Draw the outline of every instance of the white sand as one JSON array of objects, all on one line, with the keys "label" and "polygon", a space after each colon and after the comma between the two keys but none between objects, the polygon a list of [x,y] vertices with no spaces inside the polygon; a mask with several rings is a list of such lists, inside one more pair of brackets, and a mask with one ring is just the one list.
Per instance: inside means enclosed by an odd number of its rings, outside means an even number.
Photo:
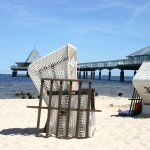
[{"label": "white sand", "polygon": [[[140,115],[136,117],[122,117],[110,116],[113,115],[117,115],[117,110],[120,108],[125,109],[129,108],[130,101],[126,98],[122,98],[118,97],[117,98],[97,96],[96,99],[96,109],[102,110],[102,112],[96,112],[96,130],[92,138],[84,139],[72,139],[68,140],[62,139],[58,139],[54,137],[45,138],[39,137],[35,137],[35,130],[37,122],[37,109],[30,109],[25,107],[28,105],[38,105],[38,100],[26,100],[22,99],[18,100],[0,100],[0,150],[33,150],[35,149],[40,150],[48,150],[46,149],[55,150],[101,150],[99,149],[106,150],[104,149],[113,150],[126,150],[128,147],[128,150],[132,149],[133,150],[150,150],[150,116]],[[46,110],[42,110],[42,118],[43,120],[41,126],[43,128],[46,120]]]}]

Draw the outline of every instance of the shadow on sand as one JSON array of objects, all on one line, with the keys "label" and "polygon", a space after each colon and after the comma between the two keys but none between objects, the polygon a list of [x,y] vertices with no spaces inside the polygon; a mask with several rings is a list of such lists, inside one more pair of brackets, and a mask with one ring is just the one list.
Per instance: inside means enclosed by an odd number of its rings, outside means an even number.
[{"label": "shadow on sand", "polygon": [[[10,128],[8,129],[4,129],[1,131],[0,132],[1,135],[13,135],[11,136],[18,135],[25,135],[23,136],[35,135],[36,129],[37,128]],[[40,129],[41,131],[44,129]]]}]

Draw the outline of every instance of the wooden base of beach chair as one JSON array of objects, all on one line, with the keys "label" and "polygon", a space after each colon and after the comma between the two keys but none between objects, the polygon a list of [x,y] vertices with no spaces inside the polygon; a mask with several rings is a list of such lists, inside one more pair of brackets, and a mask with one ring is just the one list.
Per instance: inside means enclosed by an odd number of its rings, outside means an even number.
[{"label": "wooden base of beach chair", "polygon": [[[101,110],[96,110],[95,107],[95,89],[92,88],[91,91],[91,107],[90,112],[101,112]],[[88,90],[89,89],[85,88],[83,89],[82,90],[81,95],[86,94],[88,94]],[[59,91],[55,91],[54,93],[53,91],[53,95],[59,95]],[[46,133],[47,121],[46,122],[43,132]],[[69,93],[65,91],[66,92],[62,92],[62,95],[68,95]],[[74,94],[78,95],[79,91],[73,91]],[[49,92],[48,93],[49,95]]]},{"label": "wooden base of beach chair", "polygon": [[[44,109],[48,109],[47,118],[46,124],[44,130],[46,132],[46,136],[44,137],[48,137],[52,135],[58,138],[85,138],[92,137],[93,134],[95,130],[95,112],[101,112],[101,110],[95,110],[95,99],[94,101],[95,91],[91,85],[92,80],[82,80],[56,79],[42,78],[41,85],[41,90],[40,95],[39,106],[35,106],[34,108],[38,108],[38,118],[37,123],[36,136],[40,136],[40,130],[41,110]],[[48,95],[49,100],[49,104],[46,108],[42,106],[43,93],[43,89],[45,80],[49,81],[50,83],[50,87],[47,93]],[[55,81],[59,82],[60,86],[60,90],[58,91],[53,91],[53,85]],[[72,91],[72,86],[73,82],[78,82],[79,86],[79,90],[77,91]],[[68,82],[69,90],[67,91],[63,91],[63,82]],[[87,89],[82,89],[83,83],[87,83],[88,87]],[[28,108],[33,108],[33,106],[29,106]]]}]

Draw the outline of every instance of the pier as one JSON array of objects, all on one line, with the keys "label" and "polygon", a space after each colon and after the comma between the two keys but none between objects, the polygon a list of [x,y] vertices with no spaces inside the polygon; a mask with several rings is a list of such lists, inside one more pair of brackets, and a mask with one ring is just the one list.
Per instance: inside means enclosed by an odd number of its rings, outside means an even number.
[{"label": "pier", "polygon": [[77,74],[79,79],[84,78],[82,79],[86,79],[88,78],[88,74],[90,71],[90,79],[95,79],[95,73],[98,69],[99,73],[99,81],[101,78],[102,70],[105,69],[109,70],[108,71],[108,80],[111,80],[111,71],[114,69],[119,69],[120,71],[120,81],[124,81],[124,74],[125,70],[131,70],[135,71],[133,73],[134,76],[136,73],[136,72],[144,61],[150,61],[150,46],[148,46],[131,54],[127,56],[129,58],[125,59],[112,60],[106,61],[91,62],[87,63],[78,63],[78,72]]},{"label": "pier", "polygon": [[12,76],[15,77],[17,76],[19,70],[20,71],[26,71],[26,76],[28,76],[28,71],[27,70],[29,65],[33,62],[39,59],[40,57],[41,59],[41,57],[37,50],[34,48],[28,57],[25,62],[16,62],[16,65],[14,65],[10,67],[12,71]]},{"label": "pier", "polygon": [[[108,80],[111,80],[111,76],[113,68],[114,69],[119,69],[120,71],[120,81],[124,81],[125,77],[124,72],[127,70],[133,70],[133,75],[137,74],[136,73],[136,72],[144,61],[150,61],[150,46],[148,46],[129,55],[128,55],[126,59],[121,59],[104,61],[92,62],[82,63],[78,63],[77,66],[77,73],[78,79],[86,79],[90,78],[91,79],[95,79],[96,70],[97,71],[99,72],[98,77],[99,81],[101,79],[101,75],[103,70],[106,69],[108,70]],[[40,58],[41,57],[37,51],[38,50],[34,49],[29,56],[25,62],[17,62],[16,65],[12,66],[11,67],[12,72],[12,76],[17,76],[17,71],[27,71],[28,66],[33,62]],[[28,71],[26,75],[28,76]]]},{"label": "pier", "polygon": [[124,71],[127,70],[133,70],[135,75],[137,70],[138,70],[142,63],[142,61],[136,62],[132,62],[127,59],[123,59],[119,60],[116,60],[104,61],[85,63],[79,63],[78,66],[78,74],[77,74],[79,79],[84,78],[82,79],[87,79],[89,77],[88,75],[90,72],[90,79],[95,79],[95,73],[98,69],[99,73],[99,76],[98,74],[99,78],[98,78],[100,81],[102,72],[103,69],[107,69],[108,71],[108,80],[111,80],[111,71],[114,69],[119,69],[120,71],[120,81],[124,81]]}]

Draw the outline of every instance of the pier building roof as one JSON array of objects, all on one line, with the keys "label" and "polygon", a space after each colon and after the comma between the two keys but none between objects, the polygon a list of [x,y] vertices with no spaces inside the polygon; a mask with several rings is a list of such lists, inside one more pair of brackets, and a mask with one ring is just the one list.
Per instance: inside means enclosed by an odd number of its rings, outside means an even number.
[{"label": "pier building roof", "polygon": [[148,46],[144,48],[133,53],[127,56],[128,57],[141,56],[150,55],[150,46]]},{"label": "pier building roof", "polygon": [[27,70],[28,66],[33,62],[39,59],[40,57],[41,59],[41,57],[37,50],[34,48],[28,57],[25,62],[16,62],[15,61],[16,65],[11,66],[11,70],[16,70],[14,71],[21,70],[19,71],[26,70]]},{"label": "pier building roof", "polygon": [[25,62],[27,62],[31,63],[39,59],[40,57],[41,59],[41,57],[37,50],[34,48],[30,54]]}]

